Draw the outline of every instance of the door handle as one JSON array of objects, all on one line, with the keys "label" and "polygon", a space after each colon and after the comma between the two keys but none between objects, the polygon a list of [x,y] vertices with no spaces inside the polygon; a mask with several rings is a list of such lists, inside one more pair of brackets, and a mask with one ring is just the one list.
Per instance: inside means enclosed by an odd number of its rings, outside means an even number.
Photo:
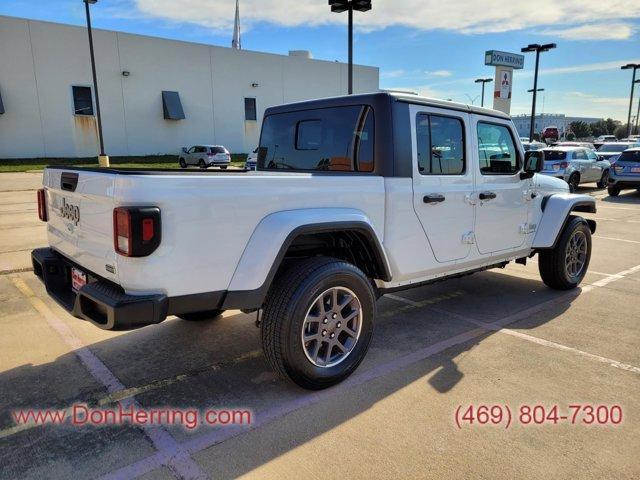
[{"label": "door handle", "polygon": [[445,201],[445,196],[441,194],[428,194],[423,197],[423,202],[426,203],[440,203]]},{"label": "door handle", "polygon": [[479,194],[479,199],[482,200],[489,200],[494,199],[496,198],[496,194],[492,192],[483,192]]}]

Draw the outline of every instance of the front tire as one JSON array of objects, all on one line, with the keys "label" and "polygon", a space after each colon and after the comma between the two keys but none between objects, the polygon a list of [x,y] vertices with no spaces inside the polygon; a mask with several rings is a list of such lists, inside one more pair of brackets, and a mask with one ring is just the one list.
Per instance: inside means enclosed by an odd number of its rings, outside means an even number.
[{"label": "front tire", "polygon": [[207,164],[205,163],[204,159],[200,159],[198,164],[201,169],[205,169],[207,168]]},{"label": "front tire", "polygon": [[186,162],[184,158],[180,158],[179,160],[179,164],[182,169],[188,168]]},{"label": "front tire", "polygon": [[551,288],[559,290],[568,290],[577,287],[583,279],[588,269],[591,253],[591,232],[588,225],[584,219],[580,217],[571,216],[553,250],[547,250],[539,252],[539,269],[541,277],[544,283]]},{"label": "front tire", "polygon": [[572,193],[576,192],[580,182],[580,177],[578,173],[572,173],[567,183],[569,184],[570,192]]},{"label": "front tire", "polygon": [[608,184],[609,172],[608,170],[605,170],[602,175],[600,182],[597,183],[597,187],[600,188],[606,188]]},{"label": "front tire", "polygon": [[340,260],[326,257],[316,257],[299,261],[291,265],[276,279],[267,298],[261,324],[261,336],[264,353],[272,367],[280,376],[287,378],[306,389],[319,390],[337,384],[353,373],[366,355],[373,332],[373,322],[376,312],[376,298],[372,284],[363,272],[353,265]]}]

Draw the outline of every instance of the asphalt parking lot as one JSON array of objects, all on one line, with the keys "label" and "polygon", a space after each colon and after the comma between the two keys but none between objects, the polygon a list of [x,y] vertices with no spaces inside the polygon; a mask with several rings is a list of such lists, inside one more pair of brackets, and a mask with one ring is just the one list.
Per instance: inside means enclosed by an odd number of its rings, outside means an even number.
[{"label": "asphalt parking lot", "polygon": [[[254,325],[255,316],[229,310],[219,319],[200,324],[174,319],[133,332],[105,332],[70,316],[46,295],[43,287],[30,270],[29,250],[46,244],[45,227],[37,220],[35,199],[40,173],[0,174],[0,479],[31,478],[295,478],[510,478],[640,478],[640,194],[628,190],[615,199],[594,188],[580,189],[597,197],[597,225],[590,268],[581,289],[569,292],[551,291],[540,282],[535,261],[399,293],[381,298],[373,343],[361,368],[342,385],[320,392],[307,392],[275,378],[260,350],[259,332]],[[253,411],[251,427],[200,427],[192,431],[179,426],[148,428],[129,426],[16,425],[11,412],[21,408],[65,409],[77,404],[112,406],[119,402],[147,408],[166,406],[201,409],[239,407]],[[517,420],[520,407],[537,405],[570,414],[570,405],[619,405],[623,415],[618,425],[585,424],[583,412],[576,421],[529,423]],[[455,415],[469,406],[496,405],[513,411],[513,424],[469,424]]]}]

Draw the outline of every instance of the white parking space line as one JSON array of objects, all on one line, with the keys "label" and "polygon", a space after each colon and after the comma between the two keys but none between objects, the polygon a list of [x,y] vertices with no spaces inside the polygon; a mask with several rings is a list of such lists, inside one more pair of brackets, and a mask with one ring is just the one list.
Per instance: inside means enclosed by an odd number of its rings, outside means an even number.
[{"label": "white parking space line", "polygon": [[640,223],[640,220],[619,219],[613,218],[600,217],[596,216],[595,218],[594,216],[594,220],[601,221],[609,221],[619,223]]},{"label": "white parking space line", "polygon": [[636,208],[623,207],[619,207],[607,205],[601,204],[603,203],[598,203],[597,208],[600,209],[600,208],[607,209],[626,210],[628,210],[638,212],[638,209]]},{"label": "white parking space line", "polygon": [[[14,276],[11,280],[17,288],[70,348],[95,379],[107,388],[111,395],[126,388],[108,368],[69,328],[31,289],[21,278]],[[142,429],[158,451],[158,458],[162,458],[165,465],[180,478],[209,478],[200,467],[170,434],[163,427],[146,427]],[[133,402],[136,409],[143,408],[131,398],[122,402],[124,407],[128,407]]]},{"label": "white parking space line", "polygon": [[411,300],[400,297],[393,294],[385,294],[384,297],[392,299],[412,306],[417,307],[422,307],[422,306],[419,302],[415,302]]},{"label": "white parking space line", "polygon": [[612,237],[602,236],[598,235],[594,235],[593,238],[605,239],[607,240],[618,241],[636,244],[640,244],[640,241],[624,239]]},{"label": "white parking space line", "polygon": [[[634,366],[567,346],[503,327],[529,317],[533,314],[543,310],[550,306],[561,302],[573,294],[570,290],[556,298],[502,318],[494,322],[488,323],[463,315],[432,306],[428,307],[431,311],[451,316],[475,325],[487,330],[494,331],[520,338],[524,340],[544,346],[573,353],[620,369],[640,374],[640,367]],[[640,271],[640,264],[616,274],[604,274],[608,277],[581,288],[581,293],[587,293],[594,290],[594,287],[602,287]],[[411,305],[416,305],[414,301],[395,295],[386,295],[390,298]]]}]

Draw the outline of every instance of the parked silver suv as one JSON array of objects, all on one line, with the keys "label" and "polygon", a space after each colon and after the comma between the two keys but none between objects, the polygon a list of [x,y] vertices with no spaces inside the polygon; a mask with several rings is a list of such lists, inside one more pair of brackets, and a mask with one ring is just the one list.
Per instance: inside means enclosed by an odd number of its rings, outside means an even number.
[{"label": "parked silver suv", "polygon": [[197,145],[189,148],[183,147],[179,157],[179,163],[181,168],[185,168],[189,165],[196,165],[203,169],[212,166],[216,166],[225,169],[229,166],[231,160],[231,156],[229,152],[224,146],[216,145]]},{"label": "parked silver suv", "polygon": [[579,184],[583,183],[596,182],[599,188],[606,188],[608,183],[609,172],[611,165],[609,161],[600,159],[596,153],[592,149],[580,147],[552,147],[541,150],[545,153],[544,169],[540,173],[565,180],[569,185],[572,192],[576,190]]}]

